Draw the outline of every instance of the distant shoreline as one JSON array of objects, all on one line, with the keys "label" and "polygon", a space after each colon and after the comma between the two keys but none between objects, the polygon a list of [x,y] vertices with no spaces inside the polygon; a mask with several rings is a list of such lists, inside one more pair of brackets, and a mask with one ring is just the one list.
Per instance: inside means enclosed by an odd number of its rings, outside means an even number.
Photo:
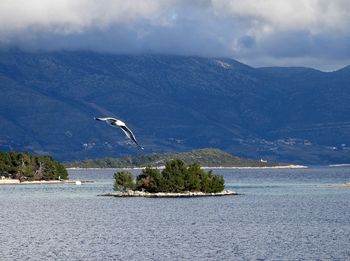
[{"label": "distant shoreline", "polygon": [[64,184],[77,185],[85,183],[94,183],[94,181],[86,180],[81,181],[77,180],[51,180],[45,181],[47,180],[33,181],[26,181],[20,182],[20,180],[16,179],[0,179],[0,185],[42,185],[51,184],[49,185],[58,184]]},{"label": "distant shoreline", "polygon": [[340,184],[334,185],[337,187],[343,187],[350,188],[350,183],[346,183],[344,184]]},{"label": "distant shoreline", "polygon": [[176,159],[184,161],[187,164],[197,164],[201,166],[205,166],[205,169],[222,168],[294,168],[296,164],[289,162],[280,163],[261,159],[257,159],[241,158],[230,154],[218,149],[212,148],[204,148],[202,149],[195,149],[185,152],[174,152],[150,153],[138,156],[125,156],[117,158],[109,157],[91,159],[79,160],[63,163],[68,168],[86,168],[93,169],[106,168],[129,169],[142,169],[145,167],[149,166],[160,169],[167,163],[165,162]]},{"label": "distant shoreline", "polygon": [[333,164],[327,166],[331,167],[350,167],[350,166],[349,162],[348,164]]},{"label": "distant shoreline", "polygon": [[[308,168],[308,166],[300,165],[285,165],[281,166],[276,166],[256,167],[209,167],[200,167],[203,169],[303,169]],[[68,170],[101,170],[105,169],[112,170],[116,169],[135,170],[142,170],[146,168],[147,167],[135,167],[115,168],[87,168],[75,167],[71,167],[69,168],[65,168]],[[159,169],[164,169],[165,166],[161,166],[157,167],[153,167]]]}]

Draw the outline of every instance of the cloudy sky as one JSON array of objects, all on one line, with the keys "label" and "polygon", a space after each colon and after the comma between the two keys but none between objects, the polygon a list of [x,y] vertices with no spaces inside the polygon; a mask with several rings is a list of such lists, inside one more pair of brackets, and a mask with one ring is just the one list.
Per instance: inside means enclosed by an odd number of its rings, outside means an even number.
[{"label": "cloudy sky", "polygon": [[58,50],[62,49],[75,50],[79,49],[128,54],[151,53],[194,55],[233,58],[253,66],[306,66],[326,70],[335,70],[350,64],[350,0],[345,0],[0,0],[0,45],[2,49],[15,46],[27,50]]}]

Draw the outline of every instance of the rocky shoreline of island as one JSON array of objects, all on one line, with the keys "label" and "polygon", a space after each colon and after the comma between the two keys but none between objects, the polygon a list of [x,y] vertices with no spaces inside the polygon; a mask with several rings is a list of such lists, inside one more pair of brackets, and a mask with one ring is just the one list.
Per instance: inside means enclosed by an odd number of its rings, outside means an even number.
[{"label": "rocky shoreline of island", "polygon": [[118,191],[100,195],[98,196],[117,197],[135,197],[156,198],[175,198],[196,197],[200,197],[221,196],[227,196],[240,195],[240,194],[234,191],[228,190],[224,190],[220,192],[213,193],[197,192],[189,192],[191,191],[177,193],[173,192],[161,192],[153,193],[149,192],[139,191],[127,190],[129,191]]}]

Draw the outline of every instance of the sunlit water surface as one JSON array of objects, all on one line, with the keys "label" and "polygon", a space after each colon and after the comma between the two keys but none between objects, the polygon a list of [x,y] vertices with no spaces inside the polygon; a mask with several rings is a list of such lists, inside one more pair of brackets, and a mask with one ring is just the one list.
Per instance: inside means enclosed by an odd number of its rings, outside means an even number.
[{"label": "sunlit water surface", "polygon": [[243,195],[222,197],[157,199],[151,198],[115,198],[96,196],[113,190],[113,170],[69,170],[70,179],[95,180],[94,184],[72,185],[0,185],[0,218],[1,222],[0,237],[0,260],[187,260],[350,260],[350,188],[331,187],[327,185],[350,182],[350,168],[312,168],[288,170],[214,170],[214,173],[223,174],[228,188],[244,194]]}]

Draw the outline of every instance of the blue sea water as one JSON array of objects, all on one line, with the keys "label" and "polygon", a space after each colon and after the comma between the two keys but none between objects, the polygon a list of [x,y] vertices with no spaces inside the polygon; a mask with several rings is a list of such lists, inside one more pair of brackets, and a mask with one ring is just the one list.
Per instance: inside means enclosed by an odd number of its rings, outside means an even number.
[{"label": "blue sea water", "polygon": [[95,180],[94,184],[72,185],[0,185],[0,260],[350,260],[350,188],[333,187],[328,185],[350,182],[350,168],[311,168],[288,170],[284,169],[214,170],[215,173],[224,175],[227,188],[244,194],[238,196],[195,198],[119,198],[99,197],[95,195],[113,191],[113,170],[69,170],[70,179]]}]

